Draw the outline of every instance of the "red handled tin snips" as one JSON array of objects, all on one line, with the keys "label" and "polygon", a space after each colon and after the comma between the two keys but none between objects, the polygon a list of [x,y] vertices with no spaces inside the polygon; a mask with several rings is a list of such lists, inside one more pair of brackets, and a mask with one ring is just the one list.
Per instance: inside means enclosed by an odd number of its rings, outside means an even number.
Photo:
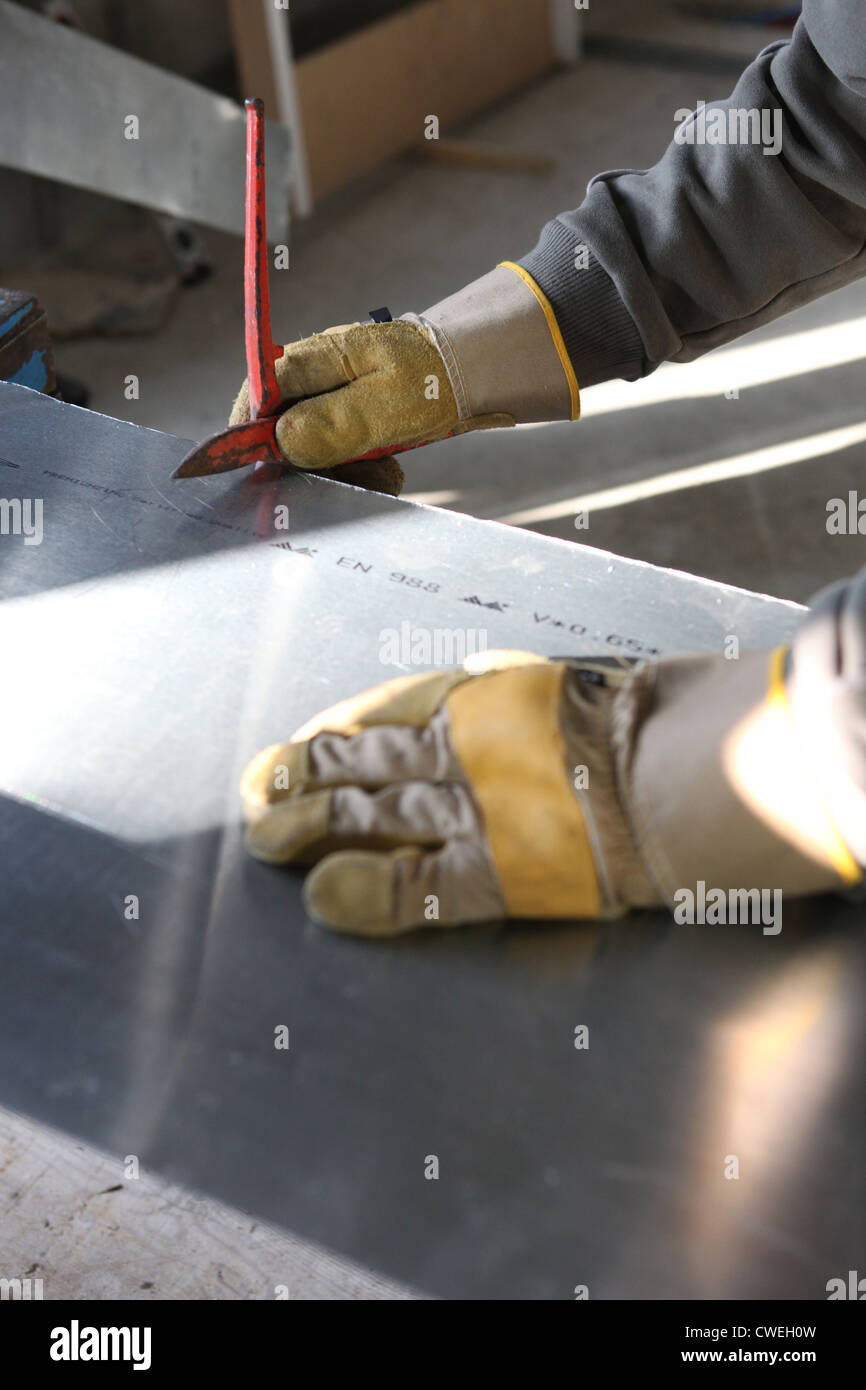
[{"label": "red handled tin snips", "polygon": [[276,444],[275,429],[282,410],[274,363],[282,354],[282,347],[274,345],[271,331],[267,255],[264,152],[264,109],[262,100],[246,99],[246,175],[244,280],[245,346],[249,391],[250,421],[230,427],[212,436],[190,451],[173,474],[175,478],[203,476],[220,473],[260,462],[286,464]]},{"label": "red handled tin snips", "polygon": [[[172,476],[176,478],[200,477],[221,473],[262,462],[292,467],[279,451],[275,430],[283,408],[273,363],[284,354],[282,347],[273,344],[270,317],[266,229],[263,102],[258,98],[245,101],[247,122],[246,135],[245,249],[244,268],[245,347],[249,388],[249,421],[221,431],[190,450]],[[370,460],[424,446],[425,440],[418,444],[381,446],[345,462]],[[374,322],[391,319],[387,309],[370,311]]]}]

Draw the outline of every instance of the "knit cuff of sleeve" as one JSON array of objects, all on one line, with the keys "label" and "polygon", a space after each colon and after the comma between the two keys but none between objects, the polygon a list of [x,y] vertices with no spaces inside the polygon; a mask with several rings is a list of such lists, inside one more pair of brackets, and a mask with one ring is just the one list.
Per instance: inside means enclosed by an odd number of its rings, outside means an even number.
[{"label": "knit cuff of sleeve", "polygon": [[637,379],[644,374],[646,353],[640,334],[613,281],[590,249],[561,221],[554,219],[544,227],[536,247],[518,263],[533,279],[550,304],[581,389],[614,378]]}]

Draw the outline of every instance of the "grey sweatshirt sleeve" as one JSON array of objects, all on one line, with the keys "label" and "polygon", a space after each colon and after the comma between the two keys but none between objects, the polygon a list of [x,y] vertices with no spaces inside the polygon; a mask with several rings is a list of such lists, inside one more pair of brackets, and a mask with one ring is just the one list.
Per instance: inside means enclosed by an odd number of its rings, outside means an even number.
[{"label": "grey sweatshirt sleeve", "polygon": [[785,678],[799,746],[819,786],[826,809],[857,863],[866,870],[866,569],[853,579],[835,584],[817,595],[793,642]]},{"label": "grey sweatshirt sleeve", "polygon": [[[730,97],[673,124],[674,140],[653,169],[599,174],[590,183],[583,204],[547,223],[535,248],[520,261],[550,301],[581,387],[616,377],[637,379],[666,361],[687,362],[866,273],[866,0],[806,0],[792,38],[766,48],[744,72]],[[761,139],[741,141],[743,131],[756,135],[763,120]],[[725,143],[711,143],[724,131]]]}]

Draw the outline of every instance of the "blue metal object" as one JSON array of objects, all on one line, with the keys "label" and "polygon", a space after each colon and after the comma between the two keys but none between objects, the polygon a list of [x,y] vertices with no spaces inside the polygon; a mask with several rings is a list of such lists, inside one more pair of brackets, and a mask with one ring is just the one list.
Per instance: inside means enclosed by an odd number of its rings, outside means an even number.
[{"label": "blue metal object", "polygon": [[40,392],[53,392],[55,388],[54,365],[46,317],[37,299],[31,294],[24,291],[0,289],[0,380],[10,381]]}]

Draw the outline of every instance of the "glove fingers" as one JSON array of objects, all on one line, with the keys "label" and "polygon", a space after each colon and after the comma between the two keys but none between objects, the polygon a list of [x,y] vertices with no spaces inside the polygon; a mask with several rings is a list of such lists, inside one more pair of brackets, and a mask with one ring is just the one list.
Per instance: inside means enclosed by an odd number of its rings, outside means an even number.
[{"label": "glove fingers", "polygon": [[392,785],[372,793],[354,785],[321,790],[280,801],[264,810],[248,824],[247,841],[250,851],[258,858],[274,863],[312,863],[333,850],[355,848],[379,850],[401,847],[439,846],[454,837],[478,837],[480,833],[474,803],[467,789],[457,784],[433,784],[424,780]]},{"label": "glove fingers", "polygon": [[427,852],[406,847],[385,854],[353,849],[328,855],[309,874],[304,887],[304,899],[309,915],[316,921],[338,931],[371,937],[390,937],[416,928],[453,926],[459,923],[500,920],[505,914],[504,904],[482,842],[473,838],[450,841],[441,848]]},{"label": "glove fingers", "polygon": [[282,357],[274,363],[277,383],[283,398],[287,400],[329,392],[346,385],[372,368],[368,336],[370,325],[355,324],[338,326],[285,345]]},{"label": "glove fingers", "polygon": [[[330,468],[374,450],[418,443],[436,434],[436,422],[420,407],[412,411],[411,387],[401,382],[398,387],[389,373],[383,371],[364,376],[339,389],[300,400],[280,417],[276,429],[277,444],[285,458],[296,467],[313,470]],[[423,399],[423,382],[419,392],[421,404]]]},{"label": "glove fingers", "polygon": [[390,725],[372,727],[348,738],[338,734],[322,732],[308,744],[308,782],[311,788],[342,785],[354,785],[373,790],[391,784],[425,779],[434,782],[463,780],[461,771],[449,744],[447,718],[434,717],[426,726],[419,728]]},{"label": "glove fingers", "polygon": [[[349,329],[361,325],[343,325],[284,346],[282,356],[275,361],[275,373],[281,399],[286,402],[336,389],[355,379],[359,372],[344,349],[344,338]],[[249,395],[248,380],[244,380],[229,418],[229,426],[244,423],[249,419]],[[358,357],[357,346],[353,356]]]},{"label": "glove fingers", "polygon": [[308,740],[325,730],[351,735],[362,729],[387,724],[423,727],[432,717],[452,688],[474,677],[462,669],[449,669],[431,673],[398,677],[340,702],[315,716],[293,734],[292,743]]},{"label": "glove fingers", "polygon": [[[382,324],[358,324],[341,326],[288,345],[274,366],[281,400],[288,406],[277,424],[277,442],[287,462],[312,471],[327,469],[392,445],[410,446],[441,438],[459,428],[457,407],[442,359],[425,330],[415,324],[399,321]],[[230,418],[231,425],[249,419],[248,385],[244,382]],[[393,492],[393,464],[388,472]]]},{"label": "glove fingers", "polygon": [[424,726],[376,724],[349,736],[325,731],[308,740],[274,745],[261,751],[246,767],[241,782],[241,793],[248,819],[255,819],[269,806],[318,790],[353,784],[373,791],[392,782],[428,779],[435,782],[464,779],[447,737],[447,718],[437,716]]},{"label": "glove fingers", "polygon": [[[397,677],[340,702],[310,719],[292,735],[292,745],[308,741],[324,730],[351,736],[362,730],[387,724],[421,728],[429,722],[452,690],[467,681],[513,666],[548,665],[548,659],[517,651],[493,649],[468,657],[463,667],[416,675]],[[289,745],[275,745],[258,756],[262,759],[273,756]]]}]

